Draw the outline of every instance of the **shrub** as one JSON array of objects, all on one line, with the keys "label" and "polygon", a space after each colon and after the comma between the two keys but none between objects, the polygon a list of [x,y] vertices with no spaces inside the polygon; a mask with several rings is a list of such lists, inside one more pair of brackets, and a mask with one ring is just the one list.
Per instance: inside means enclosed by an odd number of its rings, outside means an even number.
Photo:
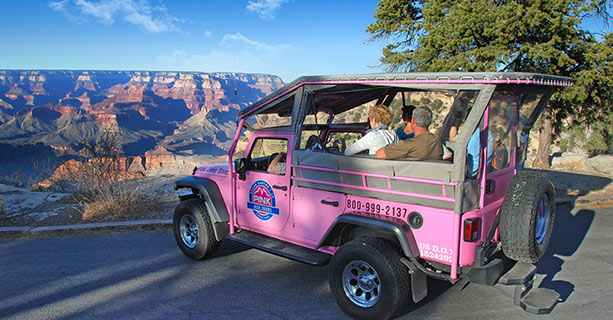
[{"label": "shrub", "polygon": [[159,206],[154,196],[148,194],[141,185],[125,180],[133,177],[120,169],[121,148],[117,132],[105,130],[94,142],[84,141],[81,151],[82,159],[72,163],[65,168],[68,176],[69,183],[74,186],[75,191],[73,197],[77,203],[83,219],[104,219],[135,215],[152,210]]},{"label": "shrub", "polygon": [[133,216],[156,209],[159,205],[157,198],[153,195],[147,194],[145,190],[135,183],[126,183],[120,182],[118,183],[110,183],[94,190],[79,193],[78,201],[82,215],[82,219],[86,220],[93,219],[93,220]]}]

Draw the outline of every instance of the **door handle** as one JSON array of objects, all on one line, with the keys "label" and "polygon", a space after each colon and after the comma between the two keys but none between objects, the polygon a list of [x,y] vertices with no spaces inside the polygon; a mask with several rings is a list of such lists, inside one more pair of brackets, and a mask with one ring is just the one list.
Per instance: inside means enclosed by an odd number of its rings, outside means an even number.
[{"label": "door handle", "polygon": [[287,191],[287,186],[272,185],[274,186],[271,186],[275,189],[279,189],[283,191]]},{"label": "door handle", "polygon": [[322,198],[321,203],[321,204],[330,205],[336,207],[340,206],[338,201],[331,201],[323,200]]},{"label": "door handle", "polygon": [[488,194],[493,193],[495,190],[495,181],[491,179],[487,179],[486,181],[485,188],[485,193]]}]

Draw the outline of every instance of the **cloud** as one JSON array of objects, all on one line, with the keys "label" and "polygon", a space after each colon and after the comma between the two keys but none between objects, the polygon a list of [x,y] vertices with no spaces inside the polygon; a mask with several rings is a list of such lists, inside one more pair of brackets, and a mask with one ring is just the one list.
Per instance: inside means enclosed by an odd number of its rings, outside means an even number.
[{"label": "cloud", "polygon": [[253,48],[258,50],[273,51],[282,51],[295,49],[290,45],[283,44],[277,45],[271,45],[261,42],[249,39],[238,32],[234,34],[226,34],[223,38],[221,44],[224,45],[228,45],[232,48],[232,40],[240,43],[244,43]]},{"label": "cloud", "polygon": [[166,24],[155,21],[153,19],[151,16],[146,15],[136,12],[126,15],[124,19],[129,22],[133,24],[138,25],[142,27],[151,32],[157,33],[162,32],[171,31],[171,27]]},{"label": "cloud", "polygon": [[267,20],[271,20],[275,18],[275,12],[280,8],[282,4],[283,4],[288,2],[292,0],[256,0],[252,1],[248,1],[247,9],[254,12],[258,14],[260,18]]},{"label": "cloud", "polygon": [[102,1],[98,3],[94,3],[84,0],[75,0],[76,7],[78,7],[82,14],[91,15],[97,18],[101,19],[105,22],[109,23],[113,23],[114,21],[113,17],[117,11],[121,10],[121,7],[126,7],[126,9],[132,9],[131,3],[127,2],[123,4],[115,1]]},{"label": "cloud", "polygon": [[57,11],[63,11],[65,10],[65,6],[68,1],[69,0],[62,0],[64,1],[51,2],[50,1],[49,6],[52,10]]},{"label": "cloud", "polygon": [[183,21],[182,20],[168,14],[166,8],[163,6],[152,7],[147,0],[102,0],[98,1],[84,0],[65,0],[49,3],[49,7],[55,11],[64,13],[70,20],[75,20],[77,14],[81,15],[83,21],[86,16],[91,16],[106,24],[110,25],[114,23],[116,19],[120,19],[154,33],[167,32],[181,32],[181,29],[174,23]]}]

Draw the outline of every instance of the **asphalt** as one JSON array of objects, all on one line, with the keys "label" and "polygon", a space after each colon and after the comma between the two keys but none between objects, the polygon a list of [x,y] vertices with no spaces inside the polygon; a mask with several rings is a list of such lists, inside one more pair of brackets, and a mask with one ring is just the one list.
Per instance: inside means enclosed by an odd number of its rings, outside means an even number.
[{"label": "asphalt", "polygon": [[[178,248],[172,233],[166,230],[106,233],[81,236],[49,237],[21,240],[0,240],[0,319],[59,319],[165,319],[264,319],[268,320],[301,319],[347,319],[336,305],[330,291],[327,279],[328,267],[315,267],[282,258],[229,241],[223,241],[218,252],[209,259],[194,261],[184,256]],[[445,281],[428,278],[428,296],[418,304],[409,304],[400,319],[438,320],[455,319],[488,320],[495,319],[544,320],[613,319],[613,279],[607,275],[613,274],[613,232],[613,208],[579,208],[561,205],[556,211],[555,225],[548,250],[538,263],[534,287],[556,290],[561,296],[561,300],[550,314],[534,315],[524,311],[513,303],[514,287],[498,284],[492,287],[472,283],[464,279],[453,285]]]}]

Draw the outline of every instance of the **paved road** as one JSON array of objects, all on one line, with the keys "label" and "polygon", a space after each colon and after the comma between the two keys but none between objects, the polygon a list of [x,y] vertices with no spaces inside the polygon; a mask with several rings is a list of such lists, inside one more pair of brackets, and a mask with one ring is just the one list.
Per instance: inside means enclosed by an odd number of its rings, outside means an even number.
[{"label": "paved road", "polygon": [[[170,232],[132,232],[120,234],[26,240],[0,240],[0,318],[17,319],[157,319],[345,319],[333,301],[326,280],[327,267],[311,267],[225,241],[219,253],[210,260],[197,262],[189,260],[180,253]],[[538,266],[543,286],[558,289],[566,301],[558,305],[550,315],[538,316],[539,319],[613,319],[613,209],[581,209],[559,208],[551,250]],[[413,307],[404,319],[530,319],[537,318],[513,305],[510,290],[500,287],[488,287],[460,282],[453,286],[432,280],[428,300]]]}]

